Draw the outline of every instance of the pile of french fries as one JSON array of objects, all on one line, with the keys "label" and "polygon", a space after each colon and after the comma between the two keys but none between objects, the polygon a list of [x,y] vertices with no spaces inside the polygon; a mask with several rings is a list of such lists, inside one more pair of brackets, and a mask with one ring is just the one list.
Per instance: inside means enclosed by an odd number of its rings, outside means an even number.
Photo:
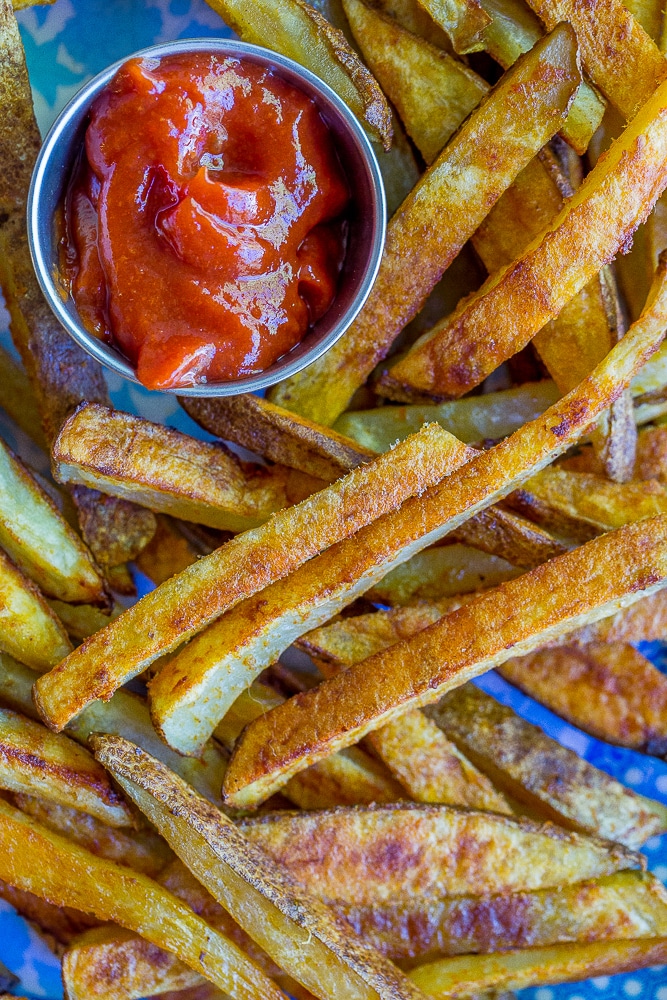
[{"label": "pile of french fries", "polygon": [[[635,647],[644,640],[667,639],[667,199],[667,32],[659,0],[528,0],[208,0],[239,37],[288,55],[321,76],[347,101],[375,142],[392,212],[378,280],[353,327],[317,362],[261,397],[183,398],[182,407],[216,442],[205,441],[111,408],[100,369],[62,331],[42,300],[26,248],[25,199],[39,143],[23,50],[11,1],[0,2],[0,280],[21,362],[1,354],[0,407],[51,461],[53,480],[44,480],[0,440],[0,895],[35,925],[60,956],[68,1000],[128,1000],[150,996],[196,1000],[473,998],[667,963],[667,892],[638,851],[667,828],[667,807],[629,790],[471,683],[490,668],[580,729],[612,744],[667,759],[667,679]],[[131,563],[156,587],[133,604]],[[21,986],[0,968],[0,990]]]}]

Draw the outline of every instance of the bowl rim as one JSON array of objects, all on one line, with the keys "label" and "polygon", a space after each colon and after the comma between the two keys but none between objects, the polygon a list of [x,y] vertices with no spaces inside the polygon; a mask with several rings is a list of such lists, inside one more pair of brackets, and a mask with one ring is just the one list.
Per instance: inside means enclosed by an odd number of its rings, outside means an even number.
[{"label": "bowl rim", "polygon": [[[111,64],[84,84],[56,117],[43,142],[35,163],[27,200],[27,231],[29,248],[36,276],[44,297],[60,323],[80,347],[104,367],[149,391],[186,396],[222,397],[263,390],[300,372],[326,353],[349,328],[365,304],[379,271],[385,242],[387,215],[386,195],[378,162],[371,143],[360,122],[349,107],[329,85],[310,70],[288,57],[264,47],[228,38],[195,37],[158,43],[135,51]],[[74,318],[65,305],[72,297],[66,298],[52,271],[53,234],[50,241],[43,240],[43,203],[54,158],[60,143],[72,130],[80,127],[91,103],[110,82],[121,67],[131,59],[158,57],[184,52],[208,52],[248,58],[258,62],[275,66],[305,81],[315,93],[314,100],[319,94],[331,104],[350,133],[365,163],[373,199],[373,213],[376,220],[364,273],[351,304],[329,331],[317,340],[299,357],[283,365],[278,372],[270,371],[281,359],[258,374],[224,382],[201,383],[177,388],[149,389],[140,382],[132,365],[118,350],[86,330],[78,318]],[[58,175],[64,180],[71,166],[71,158],[57,165]],[[52,254],[45,253],[47,242]],[[290,351],[281,358],[289,358]]]}]

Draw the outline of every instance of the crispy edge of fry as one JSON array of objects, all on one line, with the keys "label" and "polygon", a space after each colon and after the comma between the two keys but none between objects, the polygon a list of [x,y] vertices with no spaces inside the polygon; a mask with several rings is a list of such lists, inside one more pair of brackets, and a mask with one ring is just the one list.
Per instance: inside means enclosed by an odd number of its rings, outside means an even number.
[{"label": "crispy edge of fry", "polygon": [[491,19],[478,0],[420,0],[421,4],[435,21],[447,34],[455,51],[462,55],[473,52],[480,51],[483,47],[483,31],[491,24]]},{"label": "crispy edge of fry", "polygon": [[36,670],[43,672],[52,668],[71,651],[72,647],[64,628],[38,589],[11,561],[0,549],[0,585],[2,589],[2,607],[0,617],[0,648]]},{"label": "crispy edge of fry", "polygon": [[[224,800],[235,807],[260,802],[304,767],[356,741],[409,708],[431,703],[451,689],[507,660],[512,652],[520,655],[587,622],[599,619],[667,584],[667,516],[632,524],[594,540],[484,594],[410,638],[323,682],[317,689],[296,696],[249,724],[236,746],[223,783]],[[614,581],[602,579],[600,572],[604,568]]]},{"label": "crispy edge of fry", "polygon": [[215,399],[204,397],[184,397],[179,400],[186,413],[208,432],[247,448],[259,455],[326,481],[331,482],[374,457],[376,452],[362,446],[327,427],[315,423],[257,396],[243,394]]},{"label": "crispy edge of fry", "polygon": [[184,863],[239,924],[288,974],[321,997],[343,994],[351,999],[374,998],[421,1000],[421,992],[412,990],[401,972],[363,943],[349,934],[344,923],[314,898],[307,895],[260,851],[254,848],[234,825],[161,764],[130,743],[117,737],[97,737],[93,739],[96,757],[110,771],[142,811],[150,818]]},{"label": "crispy edge of fry", "polygon": [[[660,86],[604,157],[600,160],[556,218],[533,241],[516,261],[493,273],[478,292],[462,302],[455,312],[418,340],[409,353],[382,376],[383,390],[402,397],[414,395],[459,396],[474,387],[502,361],[516,352],[564,306],[623,245],[654,204],[667,182],[667,120],[663,114],[667,103],[667,81]],[[482,342],[480,329],[494,328],[492,342]],[[520,318],[514,303],[522,301]],[[621,198],[624,210],[616,212]]]},{"label": "crispy edge of fry", "polygon": [[[536,152],[559,127],[558,113],[545,108],[561,107],[564,115],[580,80],[570,28],[563,26],[540,42],[510,70],[454,136],[390,221],[380,271],[368,301],[351,327],[324,356],[301,373],[280,383],[270,392],[270,400],[316,421],[330,425],[341,414],[358,388],[389,349],[394,339],[414,316],[449,265],[497,199]],[[480,185],[478,163],[493,160],[497,167]],[[435,211],[442,224],[434,230],[430,221]],[[470,191],[474,174],[474,196]]]},{"label": "crispy edge of fry", "polygon": [[37,823],[5,802],[0,801],[0,876],[18,888],[32,892],[58,905],[71,906],[96,915],[99,919],[115,921],[176,954],[194,969],[224,989],[248,1000],[284,999],[284,995],[234,943],[199,917],[187,906],[153,880],[133,870],[98,857]]},{"label": "crispy edge of fry", "polygon": [[107,698],[125,681],[141,671],[160,655],[172,651],[178,644],[204,628],[232,606],[278,580],[323,549],[358,530],[420,489],[418,478],[419,465],[445,433],[437,426],[428,428],[394,450],[353,471],[340,480],[292,508],[280,511],[262,526],[237,536],[154,590],[100,632],[90,638],[35,686],[37,707],[53,728],[60,729],[94,699]]}]

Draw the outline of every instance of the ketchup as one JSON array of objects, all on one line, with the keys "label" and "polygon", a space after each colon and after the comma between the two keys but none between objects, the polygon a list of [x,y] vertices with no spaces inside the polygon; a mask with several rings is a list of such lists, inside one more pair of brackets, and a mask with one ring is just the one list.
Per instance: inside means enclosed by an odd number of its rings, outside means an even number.
[{"label": "ketchup", "polygon": [[175,388],[208,381],[227,381],[262,371],[302,340],[309,326],[324,315],[334,299],[345,252],[344,212],[350,196],[329,131],[312,100],[271,70],[247,60],[197,52],[128,61],[93,105],[83,151],[66,195],[63,271],[85,327],[120,348],[135,366],[139,380],[149,388]]}]

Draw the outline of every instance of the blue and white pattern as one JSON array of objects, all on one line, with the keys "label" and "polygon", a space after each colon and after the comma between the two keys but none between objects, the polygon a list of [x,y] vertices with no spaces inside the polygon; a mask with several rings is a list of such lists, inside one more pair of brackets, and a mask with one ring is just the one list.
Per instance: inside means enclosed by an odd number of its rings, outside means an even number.
[{"label": "blue and white pattern", "polygon": [[[55,116],[82,84],[110,63],[138,49],[157,42],[182,37],[227,36],[231,33],[202,0],[57,0],[53,6],[28,8],[19,15],[40,127],[45,132]],[[599,767],[611,773],[637,791],[667,803],[667,763],[606,745],[569,726],[531,699],[519,694],[497,676],[490,673],[481,680],[481,686]],[[20,993],[26,996],[60,1000],[62,994],[57,960],[12,909],[0,899],[0,960],[21,978]],[[630,975],[599,978],[585,983],[523,991],[524,1000],[667,1000],[667,969],[653,969]],[[113,403],[120,409],[136,412],[188,432],[202,435],[169,394],[152,393],[110,375],[109,384]],[[667,836],[645,845],[651,869],[667,882]],[[657,643],[643,649],[662,669],[667,669],[667,653]],[[9,345],[6,317],[0,305],[0,339]]]}]

